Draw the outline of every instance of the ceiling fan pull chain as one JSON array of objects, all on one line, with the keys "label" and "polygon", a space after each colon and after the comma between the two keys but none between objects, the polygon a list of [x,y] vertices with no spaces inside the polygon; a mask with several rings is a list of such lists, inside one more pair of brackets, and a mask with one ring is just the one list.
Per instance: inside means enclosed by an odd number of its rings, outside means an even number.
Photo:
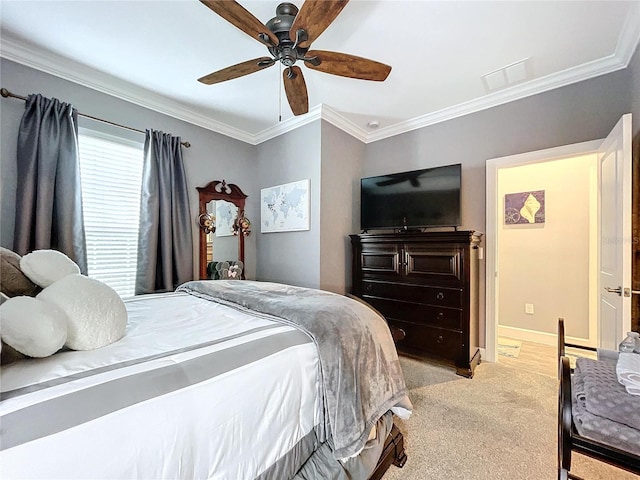
[{"label": "ceiling fan pull chain", "polygon": [[279,109],[278,122],[282,122],[282,95],[281,95],[283,87],[282,65],[283,64],[280,64],[279,71],[279,87],[278,85],[279,99],[278,103]]}]

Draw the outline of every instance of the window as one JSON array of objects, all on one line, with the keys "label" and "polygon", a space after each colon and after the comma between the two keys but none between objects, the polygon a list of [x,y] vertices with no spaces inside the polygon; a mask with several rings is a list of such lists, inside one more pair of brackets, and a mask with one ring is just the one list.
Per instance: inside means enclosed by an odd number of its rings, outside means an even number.
[{"label": "window", "polygon": [[87,130],[81,129],[79,136],[79,145],[82,197],[87,249],[88,275],[110,286],[122,297],[134,296],[135,290],[140,203],[143,159],[143,145],[136,142]]}]

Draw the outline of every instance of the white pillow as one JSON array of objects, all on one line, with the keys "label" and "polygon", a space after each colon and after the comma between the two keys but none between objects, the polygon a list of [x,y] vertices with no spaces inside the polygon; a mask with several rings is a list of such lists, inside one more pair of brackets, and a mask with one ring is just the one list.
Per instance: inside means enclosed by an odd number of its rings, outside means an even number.
[{"label": "white pillow", "polygon": [[67,315],[67,339],[65,345],[74,350],[91,350],[105,346],[118,340],[124,336],[126,326],[128,318],[126,309],[122,300],[112,288],[97,280],[77,274],[72,274],[62,278],[42,291],[37,298],[47,303],[55,305]]},{"label": "white pillow", "polygon": [[37,250],[22,257],[20,261],[20,268],[25,275],[34,283],[43,288],[45,288],[67,275],[80,273],[80,269],[76,263],[63,253],[55,250]]},{"label": "white pillow", "polygon": [[12,297],[0,305],[1,333],[2,340],[19,352],[30,357],[46,357],[52,355],[64,345],[67,337],[67,324],[64,313],[54,306],[47,304],[36,298],[25,296]]}]

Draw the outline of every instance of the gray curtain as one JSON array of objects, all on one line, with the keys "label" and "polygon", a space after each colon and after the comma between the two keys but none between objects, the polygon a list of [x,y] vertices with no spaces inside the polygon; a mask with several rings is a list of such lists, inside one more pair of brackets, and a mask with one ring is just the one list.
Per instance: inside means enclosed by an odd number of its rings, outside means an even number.
[{"label": "gray curtain", "polygon": [[37,94],[28,96],[18,135],[17,158],[17,188],[14,251],[21,255],[37,249],[55,249],[64,253],[77,263],[83,274],[87,273],[86,243],[83,223],[78,142],[77,111],[69,104]]},{"label": "gray curtain", "polygon": [[180,138],[159,132],[147,130],[144,151],[145,156],[143,172],[137,274],[136,285],[136,294],[175,290],[178,285],[193,279],[193,252],[191,222],[186,176],[184,169]]}]

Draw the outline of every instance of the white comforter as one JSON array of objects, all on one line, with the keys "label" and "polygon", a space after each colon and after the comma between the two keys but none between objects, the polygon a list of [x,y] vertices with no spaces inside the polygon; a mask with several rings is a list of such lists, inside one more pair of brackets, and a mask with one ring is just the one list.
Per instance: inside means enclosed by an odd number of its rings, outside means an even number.
[{"label": "white comforter", "polygon": [[254,479],[283,456],[319,423],[318,377],[318,357],[313,343],[300,331],[186,294],[172,293],[139,297],[126,302],[129,315],[127,334],[117,343],[91,352],[63,352],[48,358],[17,363],[2,369],[0,413],[0,464],[2,478],[183,479],[207,478],[222,479]]}]

